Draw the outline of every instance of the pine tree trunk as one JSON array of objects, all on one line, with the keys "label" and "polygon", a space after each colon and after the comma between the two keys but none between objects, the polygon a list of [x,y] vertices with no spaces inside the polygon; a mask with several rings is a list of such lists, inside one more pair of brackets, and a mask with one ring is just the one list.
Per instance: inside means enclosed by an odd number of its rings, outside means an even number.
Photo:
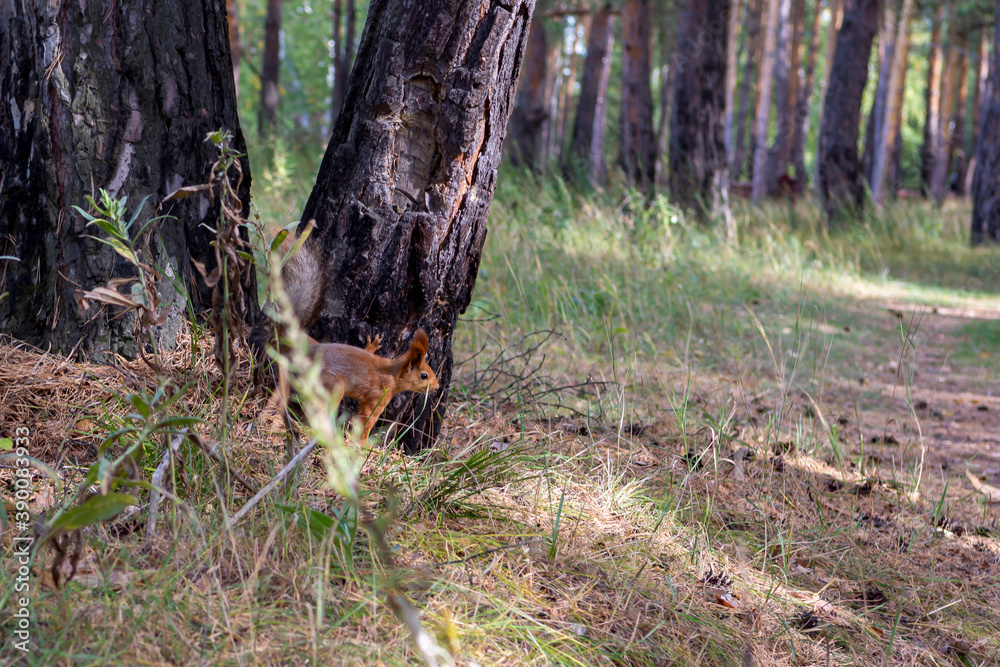
[{"label": "pine tree trunk", "polygon": [[805,0],[793,0],[792,7],[792,18],[791,41],[789,48],[788,95],[786,104],[787,114],[784,118],[782,125],[786,128],[784,142],[781,147],[781,158],[779,164],[782,173],[788,174],[795,158],[795,147],[798,141],[797,133],[798,127],[799,92],[802,88],[801,74],[801,67],[803,59],[803,44],[805,17]]},{"label": "pine tree trunk", "polygon": [[[233,133],[235,149],[246,152],[238,118],[225,4],[187,0],[153,3],[145,0],[105,2],[0,5],[0,138],[0,254],[19,258],[20,262],[6,262],[0,280],[0,291],[10,294],[0,301],[0,330],[37,346],[102,361],[118,353],[133,356],[138,352],[131,317],[120,317],[119,309],[83,311],[78,302],[79,291],[107,286],[109,279],[135,276],[133,267],[93,236],[108,238],[71,207],[88,208],[84,198],[103,188],[116,198],[126,197],[129,217],[151,195],[132,229],[137,230],[156,213],[156,204],[179,186],[206,183],[218,151],[204,138],[221,127]],[[159,212],[173,216],[157,223],[155,230],[161,241],[150,242],[144,258],[166,268],[180,284],[187,286],[200,313],[211,307],[211,290],[191,269],[192,258],[214,269],[213,234],[202,225],[216,226],[220,208],[204,193],[164,204]],[[170,348],[186,314],[184,299],[165,276],[157,282],[161,308],[169,313],[168,322],[156,332],[161,348]],[[239,190],[244,210],[249,210],[250,164],[243,158]],[[256,294],[248,276],[245,292]]]},{"label": "pine tree trunk", "polygon": [[577,42],[580,25],[575,24],[570,40],[568,57],[569,63],[569,70],[563,90],[562,101],[560,107],[560,114],[558,120],[558,143],[561,149],[565,146],[567,133],[569,128],[571,112],[579,59],[577,52]]},{"label": "pine tree trunk", "polygon": [[747,13],[747,26],[744,31],[747,36],[746,41],[746,64],[743,71],[743,76],[740,86],[740,104],[736,123],[736,133],[733,165],[730,171],[730,177],[734,180],[740,180],[744,171],[746,158],[746,144],[748,117],[753,120],[754,116],[750,109],[756,88],[753,84],[756,78],[757,53],[759,52],[761,13],[763,5],[762,0],[750,0]]},{"label": "pine tree trunk", "polygon": [[[546,112],[546,119],[542,121],[541,134],[541,162],[545,164],[560,159],[554,148],[557,133],[558,103],[559,61],[561,49],[561,39],[548,40],[546,58],[545,104]],[[557,24],[558,34],[562,35],[562,26]]]},{"label": "pine tree trunk", "polygon": [[796,178],[799,184],[800,191],[804,192],[807,181],[805,166],[805,151],[809,133],[810,123],[810,108],[820,41],[820,35],[822,24],[822,8],[821,3],[817,1],[814,12],[811,28],[809,47],[806,60],[804,81],[799,91],[795,116],[795,139],[793,157]]},{"label": "pine tree trunk", "polygon": [[878,28],[879,0],[845,0],[843,23],[837,37],[837,43],[826,94],[825,110],[821,128],[821,151],[818,157],[818,192],[826,214],[832,221],[847,209],[861,210],[864,200],[864,187],[861,181],[860,166],[857,149],[862,97],[868,76],[868,66],[873,40]]},{"label": "pine tree trunk", "polygon": [[412,452],[433,444],[441,428],[452,374],[452,338],[457,318],[468,307],[474,287],[509,116],[514,107],[516,82],[528,40],[533,0],[498,3],[482,0],[454,5],[433,0],[374,0],[371,5],[341,113],[328,146],[315,185],[302,216],[303,223],[315,218],[319,237],[327,255],[332,286],[328,308],[313,331],[318,339],[361,345],[367,335],[381,334],[386,355],[399,352],[419,326],[430,335],[429,359],[442,385],[423,410],[424,395],[401,394],[391,402],[385,418],[410,426],[402,436],[405,449]]},{"label": "pine tree trunk", "polygon": [[789,91],[791,32],[792,28],[791,19],[792,0],[779,0],[779,12],[777,26],[773,75],[774,81],[772,94],[776,115],[776,123],[773,143],[768,149],[766,164],[766,192],[769,197],[779,195],[778,176],[786,170],[783,161],[785,155],[784,148],[788,138],[788,128],[791,112],[788,102]]},{"label": "pine tree trunk", "polygon": [[665,163],[668,161],[669,121],[671,110],[672,91],[675,69],[672,63],[675,47],[676,32],[671,31],[665,39],[661,39],[660,95],[659,103],[660,109],[659,123],[656,131],[657,153],[656,158],[655,183],[660,184],[664,182]]},{"label": "pine tree trunk", "polygon": [[878,144],[881,138],[887,103],[890,73],[894,55],[897,20],[894,0],[889,2],[884,12],[883,20],[879,34],[879,75],[877,83],[875,99],[869,113],[866,131],[864,153],[862,161],[862,171],[865,179],[871,184],[875,155],[879,149]]},{"label": "pine tree trunk", "polygon": [[759,87],[760,95],[756,110],[754,134],[755,148],[753,156],[752,175],[752,198],[755,203],[759,203],[767,193],[767,173],[768,155],[767,140],[770,117],[772,85],[775,79],[778,21],[780,0],[767,0],[767,21],[765,25],[764,56],[759,76]]},{"label": "pine tree trunk", "polygon": [[670,162],[669,185],[672,200],[685,207],[695,209],[703,220],[722,217],[729,241],[735,241],[735,233],[729,213],[728,194],[729,189],[724,130],[727,31],[707,29],[715,17],[728,15],[729,0],[690,0],[682,25],[673,93],[674,99],[670,130]]},{"label": "pine tree trunk", "polygon": [[970,158],[965,179],[965,188],[968,193],[973,193],[973,180],[976,167],[976,156],[978,152],[979,136],[982,114],[982,106],[986,97],[987,81],[989,62],[989,33],[985,28],[980,31],[979,47],[975,55],[975,70],[977,78],[972,104],[973,115],[972,122],[972,137],[969,147],[968,154]]},{"label": "pine tree trunk", "polygon": [[935,207],[940,207],[946,197],[948,186],[948,179],[951,169],[951,155],[953,146],[951,125],[955,106],[956,80],[960,55],[951,38],[945,59],[945,65],[942,77],[942,92],[938,130],[938,140],[936,145],[931,185],[931,192]]},{"label": "pine tree trunk", "polygon": [[278,90],[278,78],[280,69],[279,46],[279,41],[283,0],[268,0],[267,16],[265,26],[265,42],[261,75],[261,90],[260,107],[258,119],[258,132],[261,137],[265,137],[274,124],[279,97]]},{"label": "pine tree trunk", "polygon": [[957,71],[957,97],[953,120],[953,133],[949,152],[954,158],[957,177],[952,188],[957,196],[965,196],[965,172],[968,160],[965,150],[965,121],[968,96],[968,40],[964,35],[959,44],[960,53]]},{"label": "pine tree trunk", "polygon": [[[628,180],[640,188],[645,188],[652,185],[655,174],[656,146],[654,141],[652,118],[652,98],[650,76],[650,31],[649,0],[624,0],[622,8],[622,84],[619,123],[620,136],[619,155],[619,164]],[[724,90],[724,80],[718,83]]]},{"label": "pine tree trunk", "polygon": [[899,18],[896,36],[894,42],[893,56],[887,88],[885,115],[882,124],[882,133],[876,145],[877,149],[872,172],[872,195],[875,203],[880,206],[888,199],[886,189],[891,185],[889,177],[896,145],[895,144],[900,127],[906,73],[909,49],[909,30],[913,7],[913,0],[903,0],[902,8]]},{"label": "pine tree trunk", "polygon": [[1000,243],[1000,2],[998,2],[995,16],[993,48],[989,71],[989,80],[982,98],[982,120],[976,157],[977,167],[974,174],[973,199],[974,205],[971,223],[971,241],[973,245]]},{"label": "pine tree trunk", "polygon": [[941,84],[943,69],[942,29],[946,14],[947,2],[936,5],[932,25],[931,40],[928,58],[928,75],[924,97],[925,101],[923,139],[920,152],[921,162],[921,188],[925,195],[930,192],[934,161],[939,140]]},{"label": "pine tree trunk", "polygon": [[568,158],[564,163],[564,171],[571,176],[582,175],[594,186],[606,182],[607,170],[604,153],[604,133],[607,105],[606,97],[610,70],[613,41],[612,21],[613,17],[611,6],[606,4],[593,17],[589,34],[580,94]]},{"label": "pine tree trunk", "polygon": [[[819,128],[823,128],[825,113],[825,104],[837,41],[843,18],[844,6],[844,0],[830,0],[831,16],[830,28],[828,33],[824,63],[824,72],[819,101],[820,107],[818,115]],[[822,133],[820,130],[817,134],[817,144],[815,154],[813,179],[817,195],[819,195],[819,185],[820,157],[822,153]]]},{"label": "pine tree trunk", "polygon": [[738,52],[741,0],[732,0],[728,16],[728,31],[726,55],[725,102],[725,139],[727,162],[731,171],[735,158],[734,135],[733,128],[735,112],[735,98],[738,63]]},{"label": "pine tree trunk", "polygon": [[516,166],[523,165],[536,170],[540,169],[544,164],[541,160],[541,129],[548,116],[546,108],[546,59],[548,50],[545,23],[541,18],[536,18],[531,25],[528,42],[518,84],[518,91],[514,109],[509,124],[507,149],[511,162]]}]

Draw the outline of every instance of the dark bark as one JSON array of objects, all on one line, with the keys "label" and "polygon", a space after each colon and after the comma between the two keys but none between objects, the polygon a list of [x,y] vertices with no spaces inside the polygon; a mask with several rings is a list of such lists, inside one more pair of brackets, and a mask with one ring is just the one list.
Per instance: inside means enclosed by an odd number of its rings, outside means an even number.
[{"label": "dark bark", "polygon": [[670,130],[670,162],[669,185],[672,200],[683,206],[695,209],[703,219],[725,217],[728,238],[735,240],[728,209],[729,182],[724,138],[726,47],[727,35],[726,24],[720,17],[728,16],[729,0],[691,0],[684,16],[676,62],[677,71],[674,83],[674,99]]},{"label": "dark bark", "polygon": [[821,151],[818,157],[818,191],[827,216],[833,219],[846,209],[861,210],[864,199],[864,187],[861,180],[857,146],[862,96],[867,81],[868,67],[872,44],[878,26],[879,0],[846,0],[843,21],[839,33],[825,101],[825,110],[821,128]]},{"label": "dark bark", "polygon": [[[654,139],[652,113],[649,0],[625,0],[622,7],[622,84],[619,123],[620,136],[619,153],[619,164],[628,180],[643,189],[652,184],[655,174],[656,145]],[[724,82],[720,81],[720,85],[724,90]]]},{"label": "dark bark", "polygon": [[982,103],[985,98],[989,63],[989,32],[985,29],[981,29],[979,37],[979,45],[975,53],[974,64],[974,71],[976,75],[976,84],[973,89],[973,98],[971,106],[973,114],[972,119],[972,135],[967,153],[970,157],[964,180],[966,192],[972,193],[973,178],[976,166],[976,161],[975,157],[978,151],[979,135],[981,124]]},{"label": "dark bark", "polygon": [[971,223],[971,241],[973,245],[988,243],[1000,243],[1000,1],[995,12],[996,20],[988,84],[983,94],[982,115],[976,159],[977,165],[973,181],[973,195],[974,205]]},{"label": "dark bark", "polygon": [[[743,174],[746,158],[746,142],[748,118],[752,121],[754,115],[750,107],[756,86],[752,85],[756,78],[756,64],[760,48],[759,39],[761,24],[761,13],[763,5],[762,0],[751,0],[748,6],[745,32],[746,36],[746,63],[743,70],[743,77],[740,84],[739,103],[739,108],[736,121],[736,132],[733,163],[730,173],[732,179],[739,180]],[[752,155],[752,146],[749,153]]]},{"label": "dark bark", "polygon": [[569,158],[564,164],[564,171],[571,176],[582,175],[594,186],[606,180],[607,170],[604,153],[604,133],[606,117],[606,98],[613,41],[612,21],[613,15],[610,5],[606,5],[596,13],[591,23],[577,112],[574,123]]},{"label": "dark bark", "polygon": [[961,51],[958,64],[956,87],[956,104],[953,119],[953,133],[949,152],[950,156],[954,156],[956,177],[951,189],[959,196],[965,196],[965,172],[968,160],[965,150],[965,121],[968,96],[968,39],[963,39],[960,44]]},{"label": "dark bark", "polygon": [[279,40],[283,0],[268,0],[268,6],[265,27],[265,41],[261,74],[261,88],[260,109],[258,119],[258,132],[261,137],[266,136],[275,122],[279,96],[278,91],[278,81],[280,69],[279,46]]},{"label": "dark bark", "polygon": [[539,16],[531,24],[527,48],[518,83],[518,91],[514,110],[510,118],[507,146],[509,156],[513,164],[526,166],[533,169],[540,169],[543,165],[541,159],[541,129],[548,116],[546,105],[547,90],[545,86],[547,78],[546,58],[548,50],[545,25]]},{"label": "dark bark", "polygon": [[457,318],[468,307],[476,277],[508,119],[514,106],[516,82],[528,40],[533,0],[502,3],[485,0],[449,5],[430,0],[375,0],[371,5],[344,103],[301,220],[316,219],[317,232],[328,258],[332,288],[326,311],[312,333],[321,340],[363,344],[366,335],[381,334],[386,356],[399,352],[419,326],[431,337],[428,356],[442,387],[428,399],[431,409],[423,410],[424,395],[401,394],[393,400],[384,418],[412,426],[401,437],[408,452],[431,445],[441,429],[452,373],[452,338]]},{"label": "dark bark", "polygon": [[[133,231],[154,215],[155,203],[180,186],[207,182],[217,149],[204,138],[211,131],[224,127],[233,133],[237,150],[246,151],[238,120],[225,3],[188,1],[158,2],[130,0],[109,3],[99,2],[0,6],[0,145],[0,254],[19,257],[0,272],[0,292],[10,292],[0,303],[0,329],[16,338],[66,353],[74,349],[90,359],[105,360],[109,352],[135,355],[131,318],[116,317],[120,311],[83,311],[77,301],[79,291],[106,285],[110,278],[134,276],[134,269],[108,247],[91,237],[107,235],[86,222],[72,207],[86,207],[85,196],[103,188],[116,197],[127,197],[129,216],[150,195]],[[163,241],[149,244],[147,259],[170,269],[179,283],[188,287],[196,309],[203,310],[211,306],[211,290],[191,271],[191,258],[214,268],[213,235],[202,224],[216,226],[220,209],[204,194],[165,204],[160,212],[174,217],[160,221],[153,232]],[[168,323],[156,333],[163,347],[170,347],[186,311],[184,300],[165,277],[157,281],[162,309],[169,309]],[[244,210],[249,206],[250,166],[242,159],[243,180],[239,190]]]}]

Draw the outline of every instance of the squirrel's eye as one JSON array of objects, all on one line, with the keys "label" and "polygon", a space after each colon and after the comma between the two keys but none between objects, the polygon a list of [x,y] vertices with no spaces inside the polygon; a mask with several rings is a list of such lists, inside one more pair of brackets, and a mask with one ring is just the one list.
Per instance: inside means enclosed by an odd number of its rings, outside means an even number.
[{"label": "squirrel's eye", "polygon": [[426,380],[428,379],[428,375],[425,371],[425,373],[422,373],[420,377],[421,377],[422,380]]}]

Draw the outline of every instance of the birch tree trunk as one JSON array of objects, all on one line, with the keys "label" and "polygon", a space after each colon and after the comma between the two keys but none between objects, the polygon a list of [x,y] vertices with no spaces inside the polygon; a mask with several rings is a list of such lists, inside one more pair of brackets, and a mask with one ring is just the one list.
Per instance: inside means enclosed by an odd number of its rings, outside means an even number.
[{"label": "birch tree trunk", "polygon": [[909,31],[914,0],[904,0],[899,18],[892,63],[887,88],[885,116],[882,125],[882,134],[878,142],[873,169],[872,194],[875,205],[883,205],[887,199],[887,190],[892,161],[902,113],[903,96],[909,49]]},{"label": "birch tree trunk", "polygon": [[435,0],[373,0],[343,106],[301,220],[316,220],[318,237],[327,256],[332,287],[326,311],[312,332],[316,338],[360,345],[368,335],[381,334],[386,354],[397,354],[420,326],[430,337],[428,359],[438,375],[440,387],[425,406],[424,395],[401,394],[391,402],[384,418],[409,425],[401,439],[410,453],[432,444],[440,432],[452,374],[452,337],[457,319],[469,304],[476,277],[508,119],[514,106],[516,82],[528,40],[534,0],[446,2]]},{"label": "birch tree trunk", "polygon": [[[101,361],[138,353],[131,320],[116,310],[84,311],[78,301],[79,291],[105,286],[110,279],[135,276],[135,268],[92,236],[107,237],[72,208],[87,207],[84,197],[105,188],[114,198],[126,197],[129,217],[150,196],[132,229],[137,230],[156,213],[157,203],[180,186],[207,183],[218,150],[205,140],[208,133],[223,127],[233,133],[235,150],[246,153],[238,118],[225,4],[193,0],[93,2],[82,3],[0,4],[0,99],[4,100],[0,121],[0,255],[17,256],[20,262],[8,262],[0,278],[0,291],[10,295],[0,301],[0,330],[34,345]],[[213,233],[205,227],[218,225],[220,207],[205,193],[165,204],[158,212],[172,216],[157,223],[143,258],[156,263],[187,288],[199,313],[211,308],[211,290],[191,268],[192,258],[214,269]],[[184,298],[165,277],[157,282],[161,306],[170,316],[157,335],[163,348],[172,347],[186,313]],[[239,159],[243,176],[237,188],[245,211],[249,206],[250,168],[246,158]],[[248,275],[245,293],[257,293]],[[247,303],[251,318],[255,317],[254,303]]]}]

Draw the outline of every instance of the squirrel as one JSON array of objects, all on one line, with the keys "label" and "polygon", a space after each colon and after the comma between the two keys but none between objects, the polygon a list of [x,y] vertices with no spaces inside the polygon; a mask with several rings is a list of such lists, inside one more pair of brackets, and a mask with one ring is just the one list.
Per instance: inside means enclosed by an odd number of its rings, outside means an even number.
[{"label": "squirrel", "polygon": [[[367,437],[391,399],[401,392],[436,390],[439,386],[437,376],[426,360],[429,340],[426,332],[420,327],[415,333],[408,348],[396,358],[387,358],[374,355],[381,343],[381,336],[370,338],[365,349],[337,343],[321,343],[307,335],[309,356],[320,363],[322,384],[332,393],[342,391],[342,396],[356,400],[359,407],[357,415],[362,421],[360,441],[363,446],[367,444]],[[316,322],[322,313],[330,285],[329,275],[319,243],[308,237],[285,264],[281,274],[295,316],[302,328],[306,329]],[[272,395],[260,418],[287,407],[289,396],[288,376],[283,372]]]}]

